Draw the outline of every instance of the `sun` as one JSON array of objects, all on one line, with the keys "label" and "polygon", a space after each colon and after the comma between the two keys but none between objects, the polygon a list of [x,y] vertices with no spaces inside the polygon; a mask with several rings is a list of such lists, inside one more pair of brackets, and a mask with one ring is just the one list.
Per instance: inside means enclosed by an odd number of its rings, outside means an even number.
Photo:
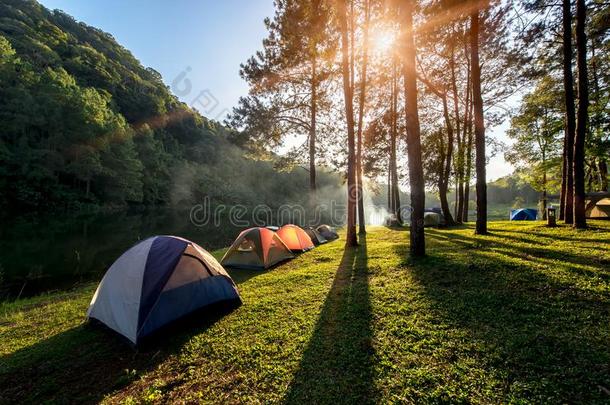
[{"label": "sun", "polygon": [[392,32],[383,30],[380,30],[372,32],[370,44],[372,48],[373,52],[378,53],[384,54],[389,52],[392,48],[394,46],[395,38]]}]

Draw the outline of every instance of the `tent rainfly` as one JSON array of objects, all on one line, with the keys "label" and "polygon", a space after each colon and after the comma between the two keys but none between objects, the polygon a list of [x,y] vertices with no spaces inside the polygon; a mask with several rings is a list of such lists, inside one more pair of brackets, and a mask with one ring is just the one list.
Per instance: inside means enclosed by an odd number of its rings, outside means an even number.
[{"label": "tent rainfly", "polygon": [[304,230],[316,246],[322,244],[329,242],[314,228],[312,227],[306,227],[308,228],[304,228]]},{"label": "tent rainfly", "polygon": [[510,219],[511,221],[518,220],[536,220],[537,218],[537,209],[525,208],[523,209],[515,209],[511,210],[510,215]]},{"label": "tent rainfly", "polygon": [[586,212],[587,218],[596,219],[606,219],[610,218],[610,198],[603,198],[590,207]]},{"label": "tent rainfly", "polygon": [[442,215],[435,212],[424,212],[424,227],[437,227],[441,225],[442,225],[443,219]]},{"label": "tent rainfly", "polygon": [[277,234],[291,251],[296,252],[303,252],[314,248],[314,244],[311,239],[305,231],[301,228],[295,225],[288,224],[281,227],[277,232]]},{"label": "tent rainfly", "polygon": [[251,228],[242,231],[232,245],[227,251],[221,260],[222,265],[227,267],[236,268],[262,270],[267,269],[285,260],[295,258],[286,245],[275,232],[266,228]]},{"label": "tent rainfly", "polygon": [[323,224],[325,225],[322,225],[318,226],[316,230],[328,241],[331,241],[339,238],[339,236],[337,232],[333,228],[328,225]]},{"label": "tent rainfly", "polygon": [[141,339],[169,323],[210,304],[223,301],[241,301],[236,285],[220,264],[205,250],[191,241],[173,236],[155,236],[138,243],[120,256],[106,272],[94,295],[87,312],[88,318],[97,320],[124,336],[134,344],[138,344]]}]

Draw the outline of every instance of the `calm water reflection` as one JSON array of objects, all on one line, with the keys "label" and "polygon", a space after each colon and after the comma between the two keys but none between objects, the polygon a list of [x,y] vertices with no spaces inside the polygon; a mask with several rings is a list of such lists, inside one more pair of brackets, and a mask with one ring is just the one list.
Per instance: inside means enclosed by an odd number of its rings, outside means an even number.
[{"label": "calm water reflection", "polygon": [[67,289],[83,281],[99,280],[106,270],[121,253],[138,241],[153,235],[168,234],[180,236],[194,241],[210,251],[227,246],[233,241],[240,229],[229,224],[228,219],[221,221],[222,225],[216,227],[211,225],[201,227],[191,224],[188,211],[163,210],[158,209],[141,212],[121,212],[109,214],[85,215],[74,218],[48,217],[32,219],[23,219],[3,220],[0,229],[0,300],[20,296],[31,296],[48,290]]}]

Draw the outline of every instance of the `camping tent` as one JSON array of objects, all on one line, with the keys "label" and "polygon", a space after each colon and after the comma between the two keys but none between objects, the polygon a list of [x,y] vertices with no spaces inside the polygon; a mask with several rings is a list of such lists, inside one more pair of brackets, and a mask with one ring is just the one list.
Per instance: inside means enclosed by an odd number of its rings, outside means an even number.
[{"label": "camping tent", "polygon": [[236,268],[255,269],[260,270],[269,268],[280,262],[294,257],[286,245],[275,232],[265,228],[251,228],[241,232],[240,234],[225,254],[221,261],[223,266]]},{"label": "camping tent", "polygon": [[596,219],[606,219],[610,218],[610,198],[603,198],[595,203],[591,208],[587,210],[586,214],[587,218]]},{"label": "camping tent", "polygon": [[441,225],[442,221],[442,215],[439,214],[435,212],[424,212],[424,226],[427,227],[437,226]]},{"label": "camping tent", "polygon": [[308,228],[304,228],[304,230],[316,246],[322,244],[329,242],[314,228],[312,227],[306,227]]},{"label": "camping tent", "polygon": [[339,236],[337,232],[331,227],[327,225],[319,225],[316,230],[328,241],[331,241],[336,239],[340,237]]},{"label": "camping tent", "polygon": [[314,245],[311,239],[305,231],[301,228],[295,225],[289,224],[281,227],[277,232],[277,234],[290,250],[294,252],[301,252],[309,250],[314,248]]},{"label": "camping tent", "polygon": [[536,220],[537,218],[537,209],[526,208],[524,209],[515,209],[511,210],[510,215],[510,219],[511,221],[516,220]]},{"label": "camping tent", "polygon": [[143,338],[161,327],[209,304],[227,300],[241,300],[233,281],[220,264],[206,251],[193,242],[173,236],[155,236],[142,241],[125,252],[115,261],[105,274],[94,295],[87,312],[87,317],[98,320],[136,344]]},{"label": "camping tent", "polygon": [[385,226],[392,227],[398,227],[402,226],[402,222],[401,222],[396,214],[392,213],[385,218],[384,222]]}]

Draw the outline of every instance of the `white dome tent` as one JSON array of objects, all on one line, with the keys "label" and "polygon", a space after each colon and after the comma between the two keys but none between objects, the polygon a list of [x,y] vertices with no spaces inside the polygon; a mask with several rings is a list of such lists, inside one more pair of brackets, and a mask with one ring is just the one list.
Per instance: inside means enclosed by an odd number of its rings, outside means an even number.
[{"label": "white dome tent", "polygon": [[98,320],[136,344],[143,338],[163,326],[209,304],[227,300],[241,300],[234,282],[221,265],[205,250],[193,242],[175,236],[155,236],[136,244],[117,259],[105,274],[94,295],[87,312],[87,317]]}]

